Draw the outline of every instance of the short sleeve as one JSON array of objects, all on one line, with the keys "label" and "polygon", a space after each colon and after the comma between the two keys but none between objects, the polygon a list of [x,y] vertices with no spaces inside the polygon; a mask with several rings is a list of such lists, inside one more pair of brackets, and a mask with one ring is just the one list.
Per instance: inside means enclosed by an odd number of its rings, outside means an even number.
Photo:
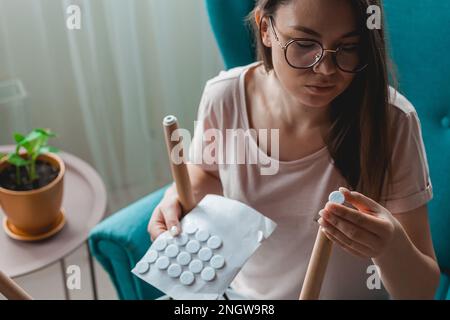
[{"label": "short sleeve", "polygon": [[189,162],[197,165],[207,171],[218,171],[218,164],[217,157],[218,153],[215,147],[217,143],[218,129],[219,131],[218,125],[217,116],[214,112],[213,105],[205,89],[202,95],[198,110],[197,117],[195,124],[194,134],[189,149]]},{"label": "short sleeve", "polygon": [[406,111],[399,110],[393,123],[394,137],[394,141],[392,157],[392,177],[389,188],[385,189],[385,197],[381,202],[392,214],[406,212],[417,208],[425,204],[432,199],[433,195],[427,158],[422,137],[420,121],[415,109]]}]

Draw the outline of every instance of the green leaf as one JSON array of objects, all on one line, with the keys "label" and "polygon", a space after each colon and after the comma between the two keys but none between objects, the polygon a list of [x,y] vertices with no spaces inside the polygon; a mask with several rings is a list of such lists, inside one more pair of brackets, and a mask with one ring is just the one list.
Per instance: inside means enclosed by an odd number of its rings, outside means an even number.
[{"label": "green leaf", "polygon": [[24,142],[31,142],[35,141],[40,138],[41,138],[43,134],[41,132],[34,130],[33,130],[26,136]]},{"label": "green leaf", "polygon": [[18,143],[19,143],[24,139],[26,138],[21,134],[16,132],[13,136],[15,141]]},{"label": "green leaf", "polygon": [[8,157],[8,161],[9,163],[18,167],[25,166],[29,164],[29,161],[26,160],[21,157],[15,153],[10,153]]},{"label": "green leaf", "polygon": [[31,157],[34,152],[36,145],[39,141],[42,136],[42,134],[38,132],[33,131],[27,135],[24,139],[19,142],[16,149],[16,153],[18,153],[18,151],[21,147],[25,148],[29,156]]},{"label": "green leaf", "polygon": [[35,131],[40,133],[48,137],[56,137],[56,134],[49,129],[46,129],[38,128],[36,129],[35,130]]},{"label": "green leaf", "polygon": [[46,144],[48,138],[45,133],[42,133],[39,129],[35,129],[19,144],[22,144],[25,148],[29,156],[30,157],[35,159],[39,154],[39,152],[40,148]]},{"label": "green leaf", "polygon": [[47,153],[58,153],[60,150],[58,148],[50,146],[45,146],[40,149],[40,154]]}]

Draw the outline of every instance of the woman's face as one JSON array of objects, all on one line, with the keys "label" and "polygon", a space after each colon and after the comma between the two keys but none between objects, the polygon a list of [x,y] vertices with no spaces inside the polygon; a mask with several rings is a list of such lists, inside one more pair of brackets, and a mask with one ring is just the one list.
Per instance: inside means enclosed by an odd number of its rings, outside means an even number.
[{"label": "woman's face", "polygon": [[[336,50],[338,46],[345,45],[351,46],[359,41],[359,36],[355,35],[356,29],[356,17],[349,0],[292,0],[289,4],[279,7],[273,19],[276,33],[282,45],[293,38],[305,38],[319,41],[325,49]],[[296,100],[306,106],[315,107],[326,107],[349,86],[354,78],[354,74],[341,71],[335,64],[331,52],[326,52],[319,63],[308,69],[294,69],[287,62],[283,51],[276,39],[268,19],[266,19],[267,26],[263,30],[263,41],[266,46],[271,47],[274,67],[277,77],[286,91]]]}]

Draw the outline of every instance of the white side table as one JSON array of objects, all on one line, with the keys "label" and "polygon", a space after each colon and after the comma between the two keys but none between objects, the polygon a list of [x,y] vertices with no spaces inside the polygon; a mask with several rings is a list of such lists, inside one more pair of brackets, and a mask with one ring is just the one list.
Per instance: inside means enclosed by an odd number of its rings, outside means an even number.
[{"label": "white side table", "polygon": [[[36,242],[25,242],[11,239],[1,228],[0,233],[0,270],[12,278],[22,276],[39,270],[56,262],[60,263],[63,274],[65,298],[70,298],[66,283],[66,270],[64,258],[82,245],[86,245],[88,252],[92,290],[94,299],[98,299],[93,261],[87,242],[90,230],[102,219],[105,213],[107,204],[107,196],[105,186],[97,172],[86,162],[69,153],[61,152],[59,154],[65,162],[66,168],[64,187],[63,207],[65,211],[66,223],[62,230],[51,238]],[[0,153],[7,153],[13,151],[15,146],[0,146]],[[0,217],[3,218],[3,212],[0,207]]]}]

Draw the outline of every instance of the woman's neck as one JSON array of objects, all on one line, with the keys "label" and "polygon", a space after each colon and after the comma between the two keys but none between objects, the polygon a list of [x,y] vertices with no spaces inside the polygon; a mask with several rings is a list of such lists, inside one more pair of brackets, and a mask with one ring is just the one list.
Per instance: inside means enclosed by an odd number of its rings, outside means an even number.
[{"label": "woman's neck", "polygon": [[288,93],[281,85],[279,80],[276,76],[275,72],[272,69],[266,76],[265,92],[269,93],[267,97],[271,115],[285,125],[287,129],[303,131],[320,127],[327,127],[329,124],[329,106],[317,107],[313,107],[302,104]]}]

